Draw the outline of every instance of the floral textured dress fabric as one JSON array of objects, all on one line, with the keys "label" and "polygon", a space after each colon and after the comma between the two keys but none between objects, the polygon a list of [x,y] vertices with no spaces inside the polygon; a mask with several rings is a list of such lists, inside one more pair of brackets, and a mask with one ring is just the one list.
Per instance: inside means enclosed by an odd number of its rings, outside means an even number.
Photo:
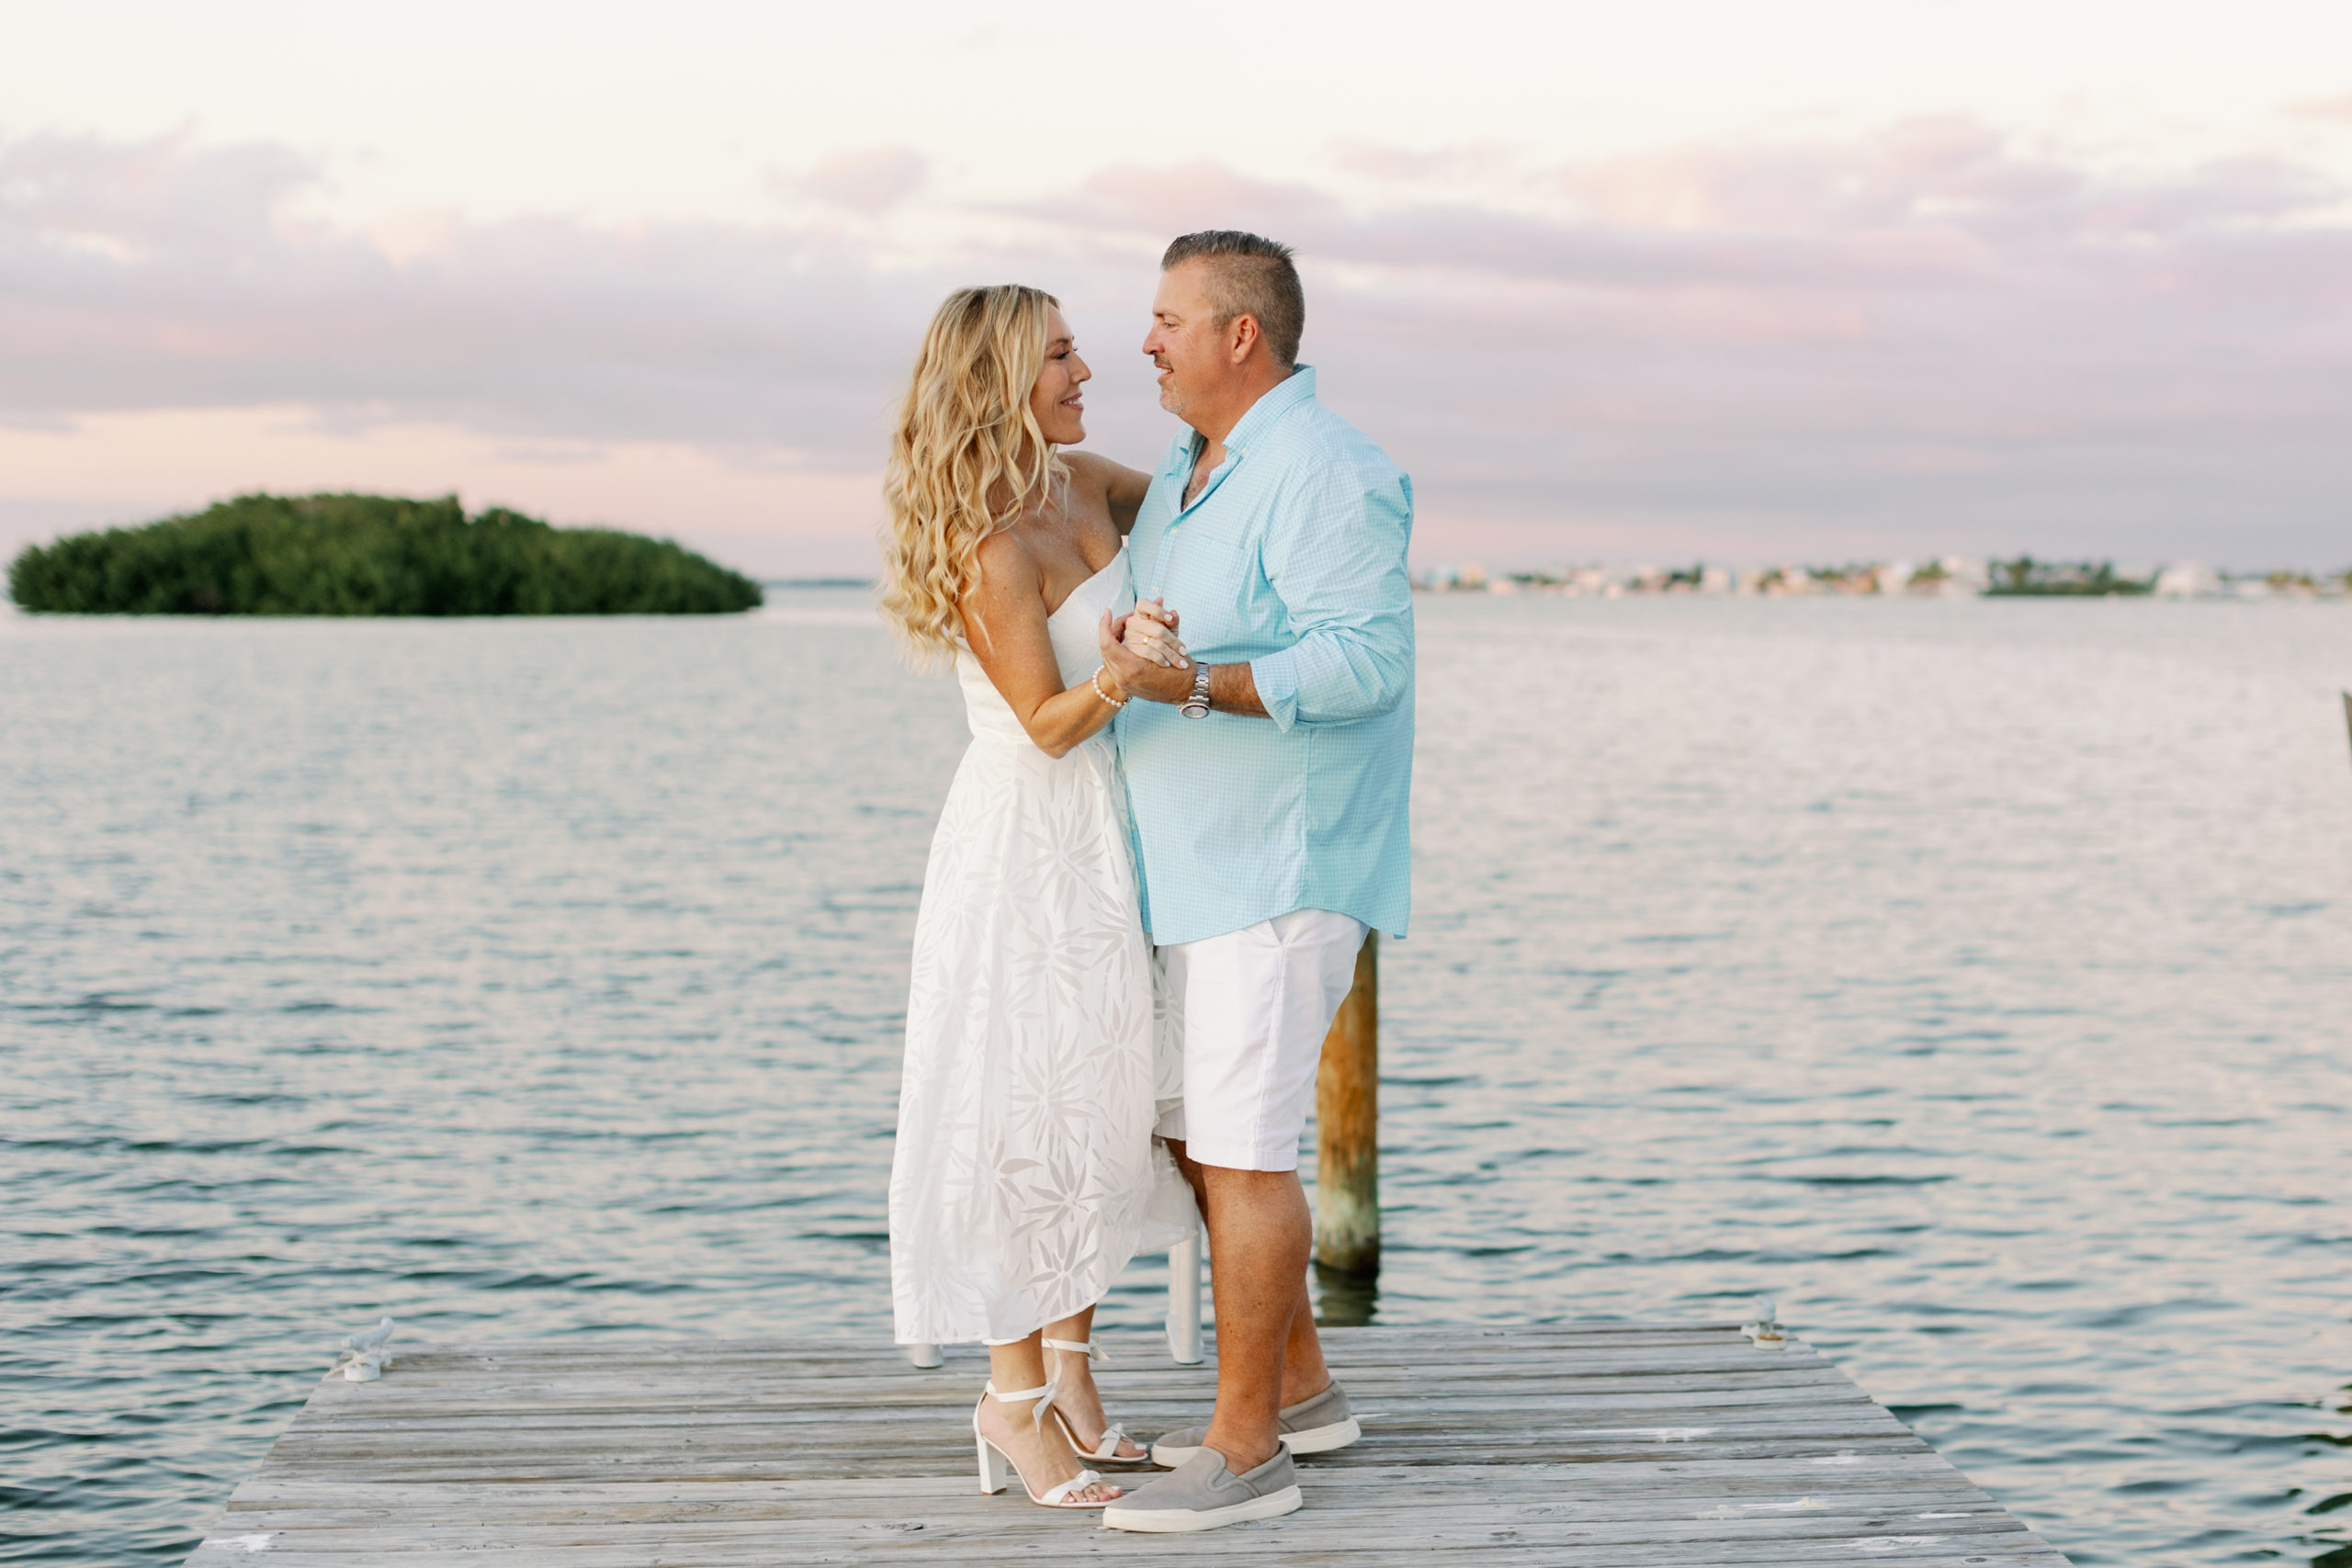
[{"label": "floral textured dress fabric", "polygon": [[[901,1344],[1012,1340],[1098,1302],[1133,1255],[1165,1248],[1196,1224],[1192,1196],[1151,1131],[1158,1113],[1152,983],[1116,750],[1107,728],[1057,760],[1038,749],[971,655],[956,657],[972,739],[950,788],[931,851],[915,933],[899,1117],[889,1197],[895,1332]],[[1084,683],[1099,665],[1095,629],[1104,609],[1132,604],[1124,555],[1075,591],[1047,623],[1065,687]]]}]

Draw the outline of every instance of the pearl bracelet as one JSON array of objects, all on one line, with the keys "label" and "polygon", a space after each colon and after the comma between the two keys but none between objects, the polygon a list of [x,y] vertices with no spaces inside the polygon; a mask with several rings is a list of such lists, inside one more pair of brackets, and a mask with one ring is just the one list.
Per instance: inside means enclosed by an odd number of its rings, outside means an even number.
[{"label": "pearl bracelet", "polygon": [[1101,687],[1100,679],[1103,667],[1100,666],[1091,678],[1091,682],[1098,698],[1114,708],[1125,707],[1127,698],[1113,698]]}]

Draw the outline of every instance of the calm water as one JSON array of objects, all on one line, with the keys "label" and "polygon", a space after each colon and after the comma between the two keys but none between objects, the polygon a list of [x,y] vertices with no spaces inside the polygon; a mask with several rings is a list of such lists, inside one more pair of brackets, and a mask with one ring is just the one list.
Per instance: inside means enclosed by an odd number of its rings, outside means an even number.
[{"label": "calm water", "polygon": [[[2343,1115],[2352,1098],[2352,773],[2335,688],[2352,682],[2352,611],[2331,605],[1423,601],[1417,929],[1385,953],[1385,1322],[1735,1313],[1757,1292],[2081,1563],[2352,1562],[2352,1329]],[[305,1397],[338,1336],[390,1312],[416,1337],[813,1333],[888,1338],[884,1213],[905,953],[931,820],[963,739],[953,682],[903,673],[856,596],[805,593],[747,619],[684,622],[76,624],[0,618],[0,1560],[175,1562]],[[1157,1277],[1139,1265],[1110,1308],[1116,1322],[1154,1321]]]}]

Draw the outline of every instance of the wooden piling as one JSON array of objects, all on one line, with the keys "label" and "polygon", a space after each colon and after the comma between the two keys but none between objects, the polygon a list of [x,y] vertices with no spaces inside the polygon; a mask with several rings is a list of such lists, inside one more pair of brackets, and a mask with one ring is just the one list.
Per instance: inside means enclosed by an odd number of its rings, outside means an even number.
[{"label": "wooden piling", "polygon": [[1377,969],[1378,931],[1368,931],[1357,958],[1353,987],[1336,1015],[1323,1046],[1317,1078],[1318,1161],[1317,1181],[1316,1258],[1326,1269],[1366,1274],[1378,1269],[1380,1248],[1377,1111],[1378,1043]]}]

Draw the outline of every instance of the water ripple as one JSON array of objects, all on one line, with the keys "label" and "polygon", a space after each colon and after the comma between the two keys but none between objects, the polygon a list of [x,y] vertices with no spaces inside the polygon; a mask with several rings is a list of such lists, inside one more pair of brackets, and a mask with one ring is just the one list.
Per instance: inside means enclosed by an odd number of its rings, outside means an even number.
[{"label": "water ripple", "polygon": [[[1385,1322],[1739,1312],[1760,1292],[1979,1481],[2083,1563],[2352,1562],[2352,1349],[2341,1160],[2352,820],[2337,686],[2352,682],[2352,620],[2335,606],[1485,602],[1424,603],[1415,934],[1384,951]],[[907,675],[854,596],[811,594],[725,623],[0,623],[0,1559],[176,1562],[300,1404],[340,1336],[389,1312],[421,1337],[888,1332],[883,1214],[908,940],[931,820],[962,740],[953,683]],[[1157,1318],[1156,1269],[1138,1265],[1108,1309],[1127,1326]]]}]

